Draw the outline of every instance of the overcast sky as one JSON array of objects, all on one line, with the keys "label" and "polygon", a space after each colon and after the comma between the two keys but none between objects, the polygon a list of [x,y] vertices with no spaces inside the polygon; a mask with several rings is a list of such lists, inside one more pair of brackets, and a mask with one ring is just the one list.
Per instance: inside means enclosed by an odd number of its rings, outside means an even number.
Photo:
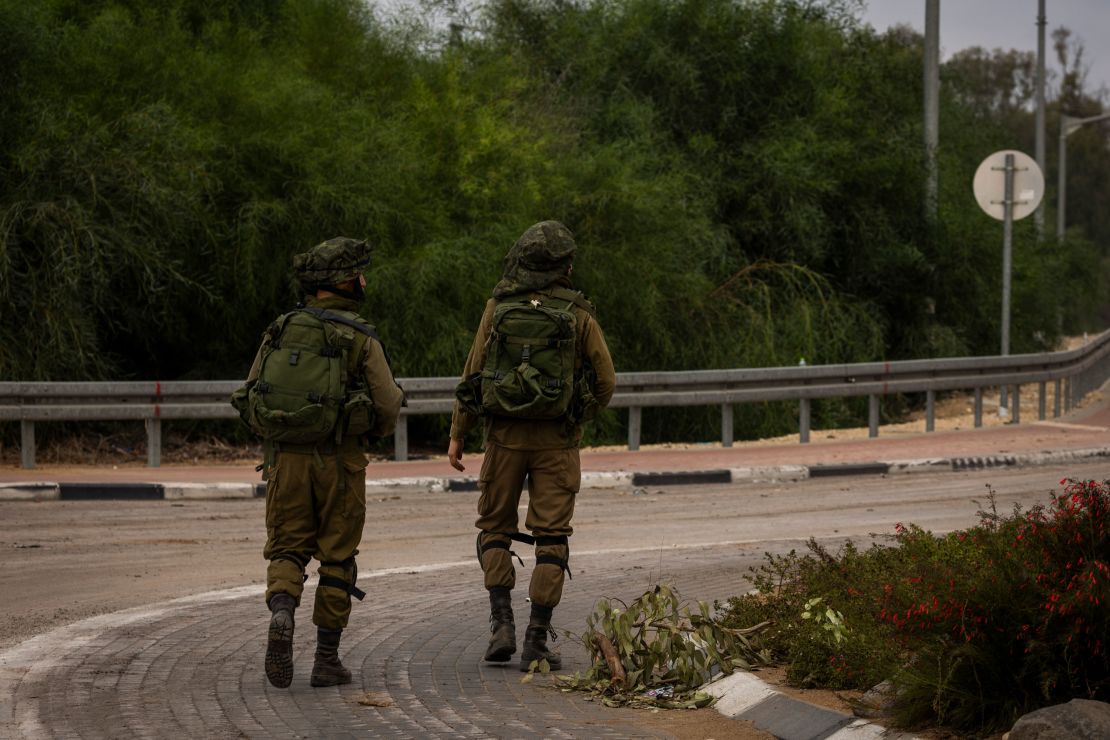
[{"label": "overcast sky", "polygon": [[[1036,51],[1038,0],[940,0],[940,41],[944,58],[962,49],[975,46]],[[1093,91],[1104,85],[1110,88],[1110,0],[1046,0],[1046,63],[1050,68],[1056,64],[1051,35],[1052,30],[1063,25],[1084,43],[1086,63],[1089,67],[1087,90]],[[923,30],[926,0],[866,0],[867,6],[862,19],[881,32],[896,24],[908,24],[919,31]]]}]

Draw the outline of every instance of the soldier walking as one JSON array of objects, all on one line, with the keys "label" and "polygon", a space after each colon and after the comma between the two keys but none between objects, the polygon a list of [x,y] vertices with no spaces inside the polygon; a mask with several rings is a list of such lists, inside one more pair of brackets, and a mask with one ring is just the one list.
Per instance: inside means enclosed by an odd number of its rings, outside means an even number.
[{"label": "soldier walking", "polygon": [[[457,392],[448,455],[451,466],[462,471],[463,440],[480,418],[485,420],[485,453],[480,475],[477,550],[491,604],[491,636],[484,660],[506,663],[517,650],[511,596],[516,577],[511,548],[513,542],[535,545],[536,562],[529,584],[531,612],[520,657],[520,670],[527,671],[535,661],[546,660],[552,670],[561,667],[561,658],[547,647],[553,610],[561,600],[565,574],[569,574],[569,539],[576,495],[580,486],[579,448],[583,422],[608,403],[616,387],[613,364],[593,306],[570,282],[575,245],[571,232],[558,221],[543,221],[527,229],[505,256],[503,276],[487,302]],[[524,534],[518,530],[518,505],[526,478],[529,492]]]},{"label": "soldier walking", "polygon": [[268,561],[266,602],[271,612],[264,673],[274,687],[289,687],[293,673],[294,609],[299,605],[308,564],[314,557],[320,562],[312,621],[317,627],[317,644],[310,682],[313,687],[351,683],[352,676],[337,656],[341,634],[349,621],[352,595],[361,600],[365,595],[357,586],[356,558],[365,520],[365,447],[370,438],[392,435],[405,397],[395,381],[384,348],[373,327],[357,313],[365,294],[364,270],[370,263],[370,246],[364,241],[335,237],[293,258],[293,269],[306,301],[274,321],[266,331],[244,386],[231,399],[245,422],[264,440],[263,478],[267,481],[266,506],[267,541],[263,552]]}]

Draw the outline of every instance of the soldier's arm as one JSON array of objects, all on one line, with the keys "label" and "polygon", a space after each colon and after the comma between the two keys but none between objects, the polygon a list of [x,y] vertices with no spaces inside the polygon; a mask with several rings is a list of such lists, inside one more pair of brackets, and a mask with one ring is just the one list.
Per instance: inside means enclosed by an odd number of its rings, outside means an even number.
[{"label": "soldier's arm", "polygon": [[593,394],[600,407],[605,408],[610,401],[615,390],[616,384],[615,368],[600,326],[595,319],[589,318],[585,321],[583,341],[585,354],[594,371],[595,379]]},{"label": "soldier's arm", "polygon": [[[496,303],[492,298],[487,303],[477,330],[462,374],[463,379],[481,371],[485,363],[488,344],[491,331],[493,314]],[[457,400],[453,410],[450,436],[452,440],[463,440],[468,432],[477,424],[479,418],[464,410]]]},{"label": "soldier's arm", "polygon": [[394,432],[404,397],[403,392],[396,382],[386,359],[381,343],[371,338],[367,342],[367,349],[364,370],[369,393],[375,410],[373,425],[368,433],[373,436],[384,437]]}]

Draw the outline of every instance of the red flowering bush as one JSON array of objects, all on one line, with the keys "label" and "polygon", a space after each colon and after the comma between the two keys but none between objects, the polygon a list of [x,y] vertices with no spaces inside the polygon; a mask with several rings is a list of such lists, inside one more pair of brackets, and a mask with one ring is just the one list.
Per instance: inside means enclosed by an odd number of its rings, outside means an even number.
[{"label": "red flowering bush", "polygon": [[[747,622],[761,617],[775,619],[771,648],[788,667],[788,676],[803,677],[806,685],[868,687],[880,672],[896,684],[896,717],[905,727],[923,723],[948,725],[964,733],[987,733],[1007,729],[1018,716],[1039,707],[1078,698],[1110,700],[1110,658],[1106,644],[1110,629],[1110,487],[1107,482],[1064,480],[1049,504],[1000,516],[992,501],[975,528],[938,536],[913,525],[896,524],[892,547],[876,545],[863,552],[849,546],[834,556],[810,542],[811,555],[769,559],[753,578],[759,593],[730,600],[732,615]],[[819,596],[842,612],[847,638],[842,644],[822,641],[798,614],[807,599]]]},{"label": "red flowering bush", "polygon": [[[1106,482],[1062,480],[1063,494],[1053,494],[1051,504],[1003,517],[995,511],[982,512],[980,526],[945,537],[960,543],[979,565],[969,570],[966,561],[938,561],[911,588],[892,593],[879,612],[879,618],[890,621],[913,649],[913,659],[894,678],[901,691],[897,705],[900,717],[906,724],[935,720],[968,731],[984,732],[1007,729],[1017,717],[1038,707],[1075,698],[1110,699],[1110,662],[1105,643],[1110,627],[1110,530],[1110,490]],[[904,539],[929,535],[917,532],[899,535]]]}]

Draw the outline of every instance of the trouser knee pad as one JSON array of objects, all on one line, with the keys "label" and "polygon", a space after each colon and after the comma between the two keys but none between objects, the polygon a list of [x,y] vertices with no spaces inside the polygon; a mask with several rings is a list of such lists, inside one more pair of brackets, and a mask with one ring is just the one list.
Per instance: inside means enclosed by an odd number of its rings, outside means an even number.
[{"label": "trouser knee pad", "polygon": [[515,587],[516,577],[515,568],[512,561],[514,554],[511,550],[512,539],[508,535],[481,531],[477,537],[477,555],[484,574],[484,584],[487,589],[501,588],[508,589]]},{"label": "trouser knee pad", "polygon": [[314,603],[313,621],[318,627],[333,630],[346,628],[351,610],[351,596],[361,600],[366,596],[357,586],[357,566],[353,557],[341,562],[322,562],[318,570],[319,580]]},{"label": "trouser knee pad", "polygon": [[569,541],[567,536],[563,535],[558,536],[536,535],[536,565],[530,581],[529,594],[533,604],[541,604],[553,607],[557,605],[561,599],[565,576],[569,573]]}]

